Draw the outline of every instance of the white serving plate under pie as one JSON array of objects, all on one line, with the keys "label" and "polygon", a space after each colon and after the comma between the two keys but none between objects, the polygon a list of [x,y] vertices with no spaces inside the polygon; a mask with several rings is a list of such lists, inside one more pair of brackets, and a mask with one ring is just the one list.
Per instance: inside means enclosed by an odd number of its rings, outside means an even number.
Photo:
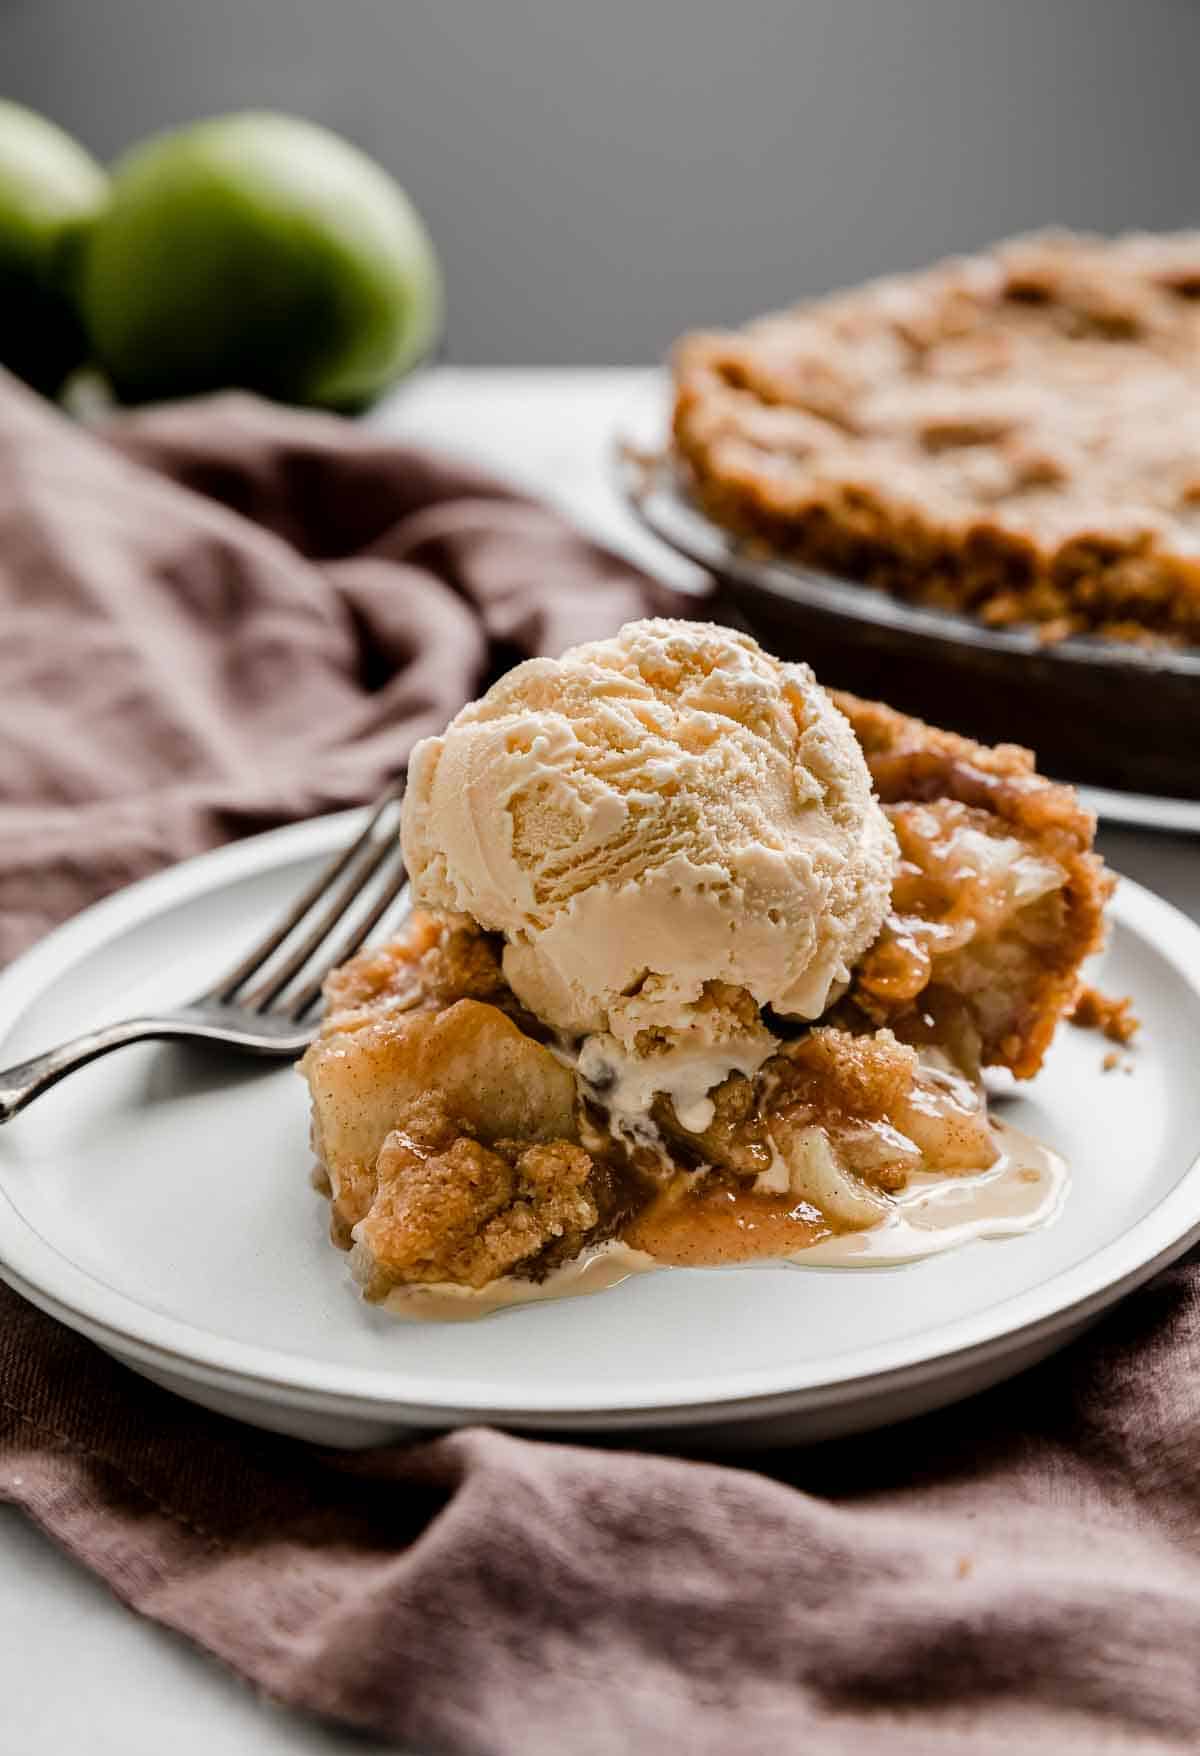
[{"label": "white serving plate under pie", "polygon": [[[349,1447],[392,1440],[412,1431],[483,1421],[531,1431],[647,1433],[715,1445],[806,1441],[892,1422],[978,1391],[1049,1354],[1200,1236],[1200,928],[1140,887],[1124,883],[1113,904],[1111,941],[1093,975],[1111,993],[1132,993],[1144,1024],[1130,1072],[1100,1070],[1106,1045],[1098,1035],[1064,1027],[1042,1075],[1001,1104],[999,1112],[1067,1157],[1073,1180],[1060,1216],[1043,1230],[1009,1239],[979,1240],[918,1263],[865,1269],[771,1265],[653,1271],[596,1294],[511,1308],[471,1323],[410,1322],[363,1304],[327,1234],[327,1205],[310,1187],[306,1090],[293,1069],[170,1044],[129,1047],[80,1071],[0,1131],[0,1276],[19,1292],[147,1377],[194,1401],[270,1429]],[[17,1060],[87,1027],[177,1001],[203,988],[261,933],[358,822],[353,812],[274,832],[177,866],[94,907],[54,933],[0,976],[0,1065]]]}]

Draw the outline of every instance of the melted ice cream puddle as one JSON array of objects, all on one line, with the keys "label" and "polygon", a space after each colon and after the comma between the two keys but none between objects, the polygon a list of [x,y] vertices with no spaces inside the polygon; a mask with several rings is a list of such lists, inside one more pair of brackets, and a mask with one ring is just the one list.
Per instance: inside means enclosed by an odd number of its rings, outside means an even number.
[{"label": "melted ice cream puddle", "polygon": [[1058,1216],[1070,1181],[1067,1163],[1047,1146],[1008,1123],[992,1122],[1001,1156],[988,1170],[959,1176],[942,1173],[914,1173],[904,1191],[887,1198],[891,1212],[878,1224],[866,1230],[836,1234],[818,1241],[788,1260],[804,1266],[874,1266],[915,1260],[978,1238],[998,1239],[1036,1230]]},{"label": "melted ice cream puddle", "polygon": [[661,1267],[654,1258],[615,1239],[586,1251],[538,1283],[508,1275],[478,1290],[452,1283],[436,1283],[395,1287],[380,1303],[383,1309],[411,1320],[462,1321],[476,1319],[505,1308],[605,1291],[634,1274]]},{"label": "melted ice cream puddle", "polygon": [[[1058,1154],[1017,1128],[1000,1121],[993,1124],[1001,1155],[989,1169],[969,1174],[916,1173],[902,1193],[887,1197],[888,1215],[871,1229],[828,1235],[788,1255],[745,1254],[721,1249],[710,1233],[697,1236],[694,1250],[688,1251],[687,1266],[863,1268],[897,1265],[917,1260],[977,1239],[1004,1239],[1037,1230],[1058,1216],[1069,1184],[1068,1166]],[[636,1274],[674,1266],[616,1239],[586,1252],[538,1283],[507,1277],[478,1291],[449,1283],[395,1288],[383,1302],[384,1309],[411,1320],[471,1320],[514,1306],[601,1292]]]}]

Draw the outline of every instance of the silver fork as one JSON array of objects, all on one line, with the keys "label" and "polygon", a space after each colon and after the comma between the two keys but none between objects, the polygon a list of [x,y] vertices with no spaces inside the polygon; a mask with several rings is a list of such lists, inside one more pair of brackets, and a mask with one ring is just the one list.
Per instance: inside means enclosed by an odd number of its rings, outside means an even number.
[{"label": "silver fork", "polygon": [[[359,949],[400,895],[405,883],[394,810],[403,795],[404,779],[398,779],[376,800],[364,831],[318,875],[289,911],[243,959],[210,989],[177,1009],[121,1021],[87,1033],[0,1072],[0,1123],[6,1122],[70,1072],[119,1047],[145,1040],[178,1039],[214,1042],[260,1056],[294,1058],[316,1035],[317,1019],[312,1015],[328,972]],[[369,907],[328,951],[336,930],[357,901],[370,897]],[[284,946],[305,922],[308,928],[293,946]]]}]

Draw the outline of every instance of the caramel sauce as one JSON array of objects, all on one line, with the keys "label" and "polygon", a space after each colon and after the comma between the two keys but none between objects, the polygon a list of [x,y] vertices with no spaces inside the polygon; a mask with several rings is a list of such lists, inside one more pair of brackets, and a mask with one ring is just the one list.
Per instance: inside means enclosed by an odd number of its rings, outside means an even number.
[{"label": "caramel sauce", "polygon": [[751,1260],[790,1257],[833,1235],[832,1228],[816,1208],[793,1197],[718,1189],[712,1191],[660,1196],[625,1229],[625,1240],[634,1248],[652,1256],[659,1264],[674,1266],[711,1266]]},{"label": "caramel sauce", "polygon": [[978,1238],[1014,1236],[1049,1223],[1061,1205],[1068,1179],[1065,1163],[1046,1146],[1006,1124],[993,1123],[999,1154],[991,1167],[968,1173],[916,1173],[898,1195],[889,1198],[889,1215],[879,1223],[861,1230],[836,1230],[815,1207],[789,1197],[728,1190],[660,1197],[625,1230],[625,1241],[662,1265],[700,1267],[751,1261],[789,1261],[801,1266],[878,1266],[915,1260]]},{"label": "caramel sauce", "polygon": [[478,1291],[449,1284],[395,1288],[383,1303],[394,1314],[416,1320],[475,1319],[512,1306],[600,1292],[633,1275],[663,1267],[710,1268],[755,1262],[817,1268],[881,1267],[909,1262],[976,1240],[1025,1234],[1051,1222],[1059,1210],[1069,1181],[1065,1161],[1042,1144],[1005,1123],[993,1123],[1000,1156],[985,1170],[963,1173],[916,1173],[901,1193],[889,1198],[889,1215],[879,1223],[863,1230],[836,1231],[816,1208],[793,1197],[725,1189],[663,1194],[641,1213],[620,1238],[594,1248],[537,1283],[508,1276]]}]

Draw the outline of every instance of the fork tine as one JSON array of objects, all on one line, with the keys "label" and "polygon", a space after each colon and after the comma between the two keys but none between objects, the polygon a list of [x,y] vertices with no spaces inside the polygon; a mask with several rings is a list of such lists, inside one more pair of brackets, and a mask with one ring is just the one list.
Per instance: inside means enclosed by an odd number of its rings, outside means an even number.
[{"label": "fork tine", "polygon": [[367,914],[341,942],[304,988],[287,1002],[284,1009],[288,1017],[299,1023],[312,1006],[320,997],[325,977],[335,968],[354,954],[362,945],[378,923],[397,900],[407,883],[407,872],[402,867],[393,876]]},{"label": "fork tine", "polygon": [[301,895],[285,918],[202,998],[222,1002],[229,1002],[238,990],[259,970],[292,933],[311,909],[332,887],[367,845],[388,807],[403,796],[406,776],[399,776],[376,800],[367,823],[359,837],[328,864]]},{"label": "fork tine", "polygon": [[282,962],[270,967],[264,980],[250,992],[235,995],[235,1003],[252,1011],[264,1012],[302,970],[364,893],[370,882],[389,859],[399,854],[398,838],[390,836],[380,839],[349,873],[344,882],[335,892],[327,908],[318,915],[314,924]]}]

